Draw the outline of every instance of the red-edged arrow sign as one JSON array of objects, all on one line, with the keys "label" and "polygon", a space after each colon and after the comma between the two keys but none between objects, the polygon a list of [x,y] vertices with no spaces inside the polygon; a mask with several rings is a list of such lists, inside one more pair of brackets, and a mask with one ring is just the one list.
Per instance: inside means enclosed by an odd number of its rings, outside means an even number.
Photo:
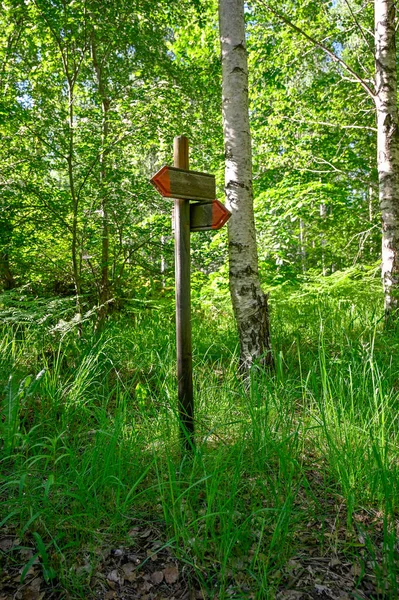
[{"label": "red-edged arrow sign", "polygon": [[216,191],[215,176],[199,172],[186,170],[168,166],[164,166],[154,175],[150,181],[162,196],[170,198],[178,198],[190,200],[213,200],[216,195]]},{"label": "red-edged arrow sign", "polygon": [[217,230],[224,226],[227,221],[230,217],[231,213],[222,203],[217,200],[213,200],[212,202],[208,202],[190,205],[190,231]]},{"label": "red-edged arrow sign", "polygon": [[[224,226],[224,225],[230,217],[231,213],[222,203],[217,200],[213,200],[212,202],[204,202],[190,205],[190,232],[212,230],[217,230]],[[174,208],[172,211],[172,230],[175,231],[175,223]]]}]

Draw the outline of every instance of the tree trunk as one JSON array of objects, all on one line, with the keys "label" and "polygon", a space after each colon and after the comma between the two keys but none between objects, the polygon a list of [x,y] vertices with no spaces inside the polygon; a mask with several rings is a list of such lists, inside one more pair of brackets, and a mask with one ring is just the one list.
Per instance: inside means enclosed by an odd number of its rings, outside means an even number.
[{"label": "tree trunk", "polygon": [[[321,256],[322,266],[322,272],[323,276],[326,276],[327,274],[325,255],[325,250],[326,242],[325,237],[323,231],[320,235]],[[320,216],[322,220],[325,220],[327,216],[327,208],[325,204],[321,202],[320,207]]]},{"label": "tree trunk", "polygon": [[110,292],[109,269],[109,224],[108,205],[107,198],[108,194],[107,187],[107,160],[109,151],[107,147],[108,143],[109,129],[109,119],[110,101],[107,94],[106,85],[103,75],[102,64],[97,57],[97,49],[94,35],[92,35],[91,46],[93,65],[96,73],[99,93],[101,98],[102,114],[102,125],[101,140],[102,148],[100,156],[100,188],[102,219],[101,267],[101,275],[99,287],[99,308],[96,329],[101,331],[106,317],[109,310],[108,302],[111,296]]},{"label": "tree trunk", "polygon": [[109,128],[108,115],[110,103],[108,99],[104,97],[102,100],[103,120],[103,125],[102,140],[103,150],[101,155],[100,182],[102,194],[101,200],[102,216],[102,242],[101,265],[100,309],[101,313],[101,319],[104,319],[108,311],[108,302],[110,298],[109,263],[109,220],[107,200],[106,178],[107,176],[107,151],[106,146],[108,142],[108,134]]},{"label": "tree trunk", "polygon": [[305,244],[306,232],[304,219],[300,218],[299,223],[299,236],[300,254],[302,273],[305,274],[306,272],[306,246]]},{"label": "tree trunk", "polygon": [[385,299],[385,314],[388,321],[396,313],[399,306],[399,150],[397,91],[396,52],[395,29],[395,5],[394,0],[375,0],[375,77],[376,93],[375,98],[377,114],[377,151],[379,186],[379,196],[382,215],[382,277]]},{"label": "tree trunk", "polygon": [[251,141],[248,110],[248,78],[247,55],[245,39],[244,6],[243,0],[219,0],[219,19],[222,60],[223,121],[225,148],[225,182],[226,204],[233,215],[228,222],[230,291],[240,339],[240,366],[243,372],[247,372],[255,360],[261,360],[270,367],[272,363],[267,295],[261,289],[258,273],[258,261],[253,206]]},{"label": "tree trunk", "polygon": [[[74,174],[74,164],[73,164],[75,148],[74,131],[74,103],[75,99],[74,92],[75,80],[69,76],[66,67],[65,72],[67,77],[68,87],[68,131],[69,135],[67,160],[69,185],[72,203],[73,220],[72,221],[72,238],[71,251],[72,257],[73,277],[76,296],[76,306],[78,314],[82,315],[81,298],[81,258],[82,254],[79,242],[79,199],[76,190]],[[80,336],[82,330],[80,324],[78,330]]]},{"label": "tree trunk", "polygon": [[10,290],[16,287],[16,283],[10,266],[9,248],[11,247],[13,228],[11,221],[6,217],[9,212],[9,207],[0,209],[4,212],[4,217],[0,221],[0,282],[4,290]]},{"label": "tree trunk", "polygon": [[16,285],[15,280],[11,271],[9,261],[9,255],[7,250],[2,250],[4,251],[0,251],[0,280],[3,284],[3,290],[9,290],[14,289]]}]

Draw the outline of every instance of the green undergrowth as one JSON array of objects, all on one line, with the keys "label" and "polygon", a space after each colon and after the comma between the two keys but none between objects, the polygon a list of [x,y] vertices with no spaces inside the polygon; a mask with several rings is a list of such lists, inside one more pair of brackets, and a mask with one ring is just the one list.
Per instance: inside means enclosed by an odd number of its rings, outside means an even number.
[{"label": "green undergrowth", "polygon": [[80,328],[67,301],[61,323],[50,310],[35,319],[33,302],[28,306],[32,318],[24,318],[8,306],[3,324],[0,347],[1,431],[1,527],[14,532],[22,544],[34,544],[47,582],[59,581],[73,598],[89,598],[90,575],[76,568],[82,555],[89,553],[95,570],[96,549],[126,542],[128,530],[137,523],[155,523],[181,560],[191,566],[207,597],[273,599],[290,559],[316,551],[318,556],[344,556],[359,567],[358,585],[366,569],[370,569],[383,597],[398,597],[397,531],[399,468],[398,426],[399,402],[399,340],[397,332],[384,332],[379,293],[358,295],[356,305],[348,293],[326,288],[321,295],[311,288],[275,288],[271,300],[275,373],[254,368],[251,385],[237,377],[237,338],[229,311],[197,307],[193,322],[196,422],[196,451],[191,455],[181,457],[176,409],[174,329],[173,311],[148,307],[110,318],[100,337],[92,333],[90,315]]}]

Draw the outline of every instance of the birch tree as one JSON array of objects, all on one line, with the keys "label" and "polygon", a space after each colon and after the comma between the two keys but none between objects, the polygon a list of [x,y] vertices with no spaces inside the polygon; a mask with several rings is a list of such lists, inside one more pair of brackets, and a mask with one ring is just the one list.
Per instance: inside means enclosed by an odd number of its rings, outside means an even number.
[{"label": "birch tree", "polygon": [[[295,32],[326,54],[330,62],[336,65],[343,76],[360,85],[372,101],[376,110],[377,133],[377,163],[379,187],[379,197],[382,219],[382,279],[384,294],[385,314],[387,323],[397,319],[399,306],[399,154],[397,88],[396,55],[396,6],[394,0],[374,0],[374,40],[370,39],[372,34],[360,21],[348,0],[343,0],[352,18],[352,25],[359,33],[360,37],[365,43],[366,50],[373,52],[374,64],[374,81],[362,72],[362,68],[354,67],[342,58],[342,52],[338,52],[334,46],[334,35],[330,45],[318,39],[299,26],[264,0],[256,0]],[[330,37],[323,35],[324,40]]]},{"label": "birch tree", "polygon": [[272,364],[267,296],[261,288],[258,273],[258,260],[253,206],[251,140],[248,109],[248,73],[243,0],[219,0],[219,20],[222,60],[222,104],[225,152],[225,183],[226,205],[233,215],[228,223],[229,275],[231,297],[240,340],[240,364],[242,371],[247,372],[256,359],[262,359],[267,366]]},{"label": "birch tree", "polygon": [[382,275],[385,297],[385,308],[386,316],[390,317],[397,313],[399,306],[399,146],[397,90],[396,51],[396,8],[394,0],[375,0],[375,99],[377,115],[377,150],[380,204],[382,213]]}]

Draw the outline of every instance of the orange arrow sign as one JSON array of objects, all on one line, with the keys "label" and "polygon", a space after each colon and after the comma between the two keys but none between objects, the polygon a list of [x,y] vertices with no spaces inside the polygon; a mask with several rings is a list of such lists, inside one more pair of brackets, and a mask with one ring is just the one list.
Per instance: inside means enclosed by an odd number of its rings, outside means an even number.
[{"label": "orange arrow sign", "polygon": [[150,181],[162,196],[172,198],[178,198],[190,200],[213,200],[216,195],[216,190],[215,177],[209,174],[193,171],[186,170],[168,166],[164,166],[154,175]]},{"label": "orange arrow sign", "polygon": [[198,204],[194,204],[190,205],[190,231],[217,230],[224,226],[227,221],[231,217],[231,213],[222,203],[217,200],[213,200],[212,202],[206,202]]}]

